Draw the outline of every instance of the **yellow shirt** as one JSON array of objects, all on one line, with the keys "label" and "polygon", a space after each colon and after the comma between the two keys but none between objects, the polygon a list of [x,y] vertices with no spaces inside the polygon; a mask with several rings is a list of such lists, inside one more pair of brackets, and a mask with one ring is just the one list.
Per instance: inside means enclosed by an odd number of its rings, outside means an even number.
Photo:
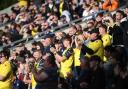
[{"label": "yellow shirt", "polygon": [[19,0],[19,5],[20,7],[25,6],[27,6],[28,3],[27,0]]},{"label": "yellow shirt", "polygon": [[108,34],[106,34],[102,36],[102,38],[104,49],[106,46],[110,46],[112,41],[112,36]]},{"label": "yellow shirt", "polygon": [[[37,84],[37,83],[34,78],[34,75],[32,73],[32,80],[31,78],[32,84],[32,89],[35,89]],[[39,70],[40,68],[41,59],[40,62],[37,63],[37,61],[34,65],[34,67]]]},{"label": "yellow shirt", "polygon": [[37,84],[34,78],[33,73],[32,75],[32,80],[31,78],[32,84],[32,89],[36,89],[35,88]]},{"label": "yellow shirt", "polygon": [[[110,46],[112,43],[112,36],[108,34],[106,34],[102,36],[102,38],[104,49],[106,46]],[[106,63],[107,59],[104,55],[103,61],[105,61]]]},{"label": "yellow shirt", "polygon": [[[35,89],[37,84],[34,78],[34,75],[32,73],[32,80],[31,78],[32,84],[32,89]],[[38,66],[36,62],[34,65],[37,69]]]},{"label": "yellow shirt", "polygon": [[59,11],[61,16],[63,11],[63,6],[64,2],[61,2],[59,6]]},{"label": "yellow shirt", "polygon": [[67,59],[65,55],[65,54],[68,49],[66,49],[63,53],[63,57],[65,57],[65,60],[64,60],[60,63],[61,65],[59,72],[60,72],[60,77],[65,78],[69,77],[67,75],[67,74],[72,72],[72,67],[73,59],[73,55],[72,55]]},{"label": "yellow shirt", "polygon": [[4,62],[6,63],[0,64],[0,75],[5,77],[8,78],[4,81],[0,81],[0,89],[12,89],[13,73],[12,68],[10,62],[8,61]]},{"label": "yellow shirt", "polygon": [[37,33],[38,32],[36,28],[35,28],[33,29],[32,30],[32,36],[34,37]]},{"label": "yellow shirt", "polygon": [[87,45],[87,47],[93,50],[95,52],[93,53],[95,54],[91,55],[87,53],[86,56],[90,58],[91,56],[96,55],[100,57],[101,59],[102,60],[103,60],[104,52],[103,44],[101,40],[96,40],[94,41],[90,41]]},{"label": "yellow shirt", "polygon": [[80,66],[80,49],[76,48],[74,50],[74,64],[75,68],[76,66]]}]

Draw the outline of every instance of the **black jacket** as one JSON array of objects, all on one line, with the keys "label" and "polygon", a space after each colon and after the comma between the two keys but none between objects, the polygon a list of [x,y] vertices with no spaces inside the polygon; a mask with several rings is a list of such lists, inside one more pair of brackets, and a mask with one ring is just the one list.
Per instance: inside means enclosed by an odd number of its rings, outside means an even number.
[{"label": "black jacket", "polygon": [[121,28],[119,26],[115,25],[114,24],[113,28],[111,27],[109,28],[110,32],[110,35],[114,36],[113,37],[113,45],[123,45],[123,32]]},{"label": "black jacket", "polygon": [[112,28],[110,27],[109,31],[110,29],[110,33],[113,37],[113,45],[125,45],[123,46],[128,47],[128,40],[127,42],[128,36],[128,20],[125,18],[121,19],[125,21],[122,21],[120,24],[120,26],[114,25],[114,27]]},{"label": "black jacket", "polygon": [[105,89],[105,74],[103,69],[99,67],[94,71],[92,71],[91,75],[92,73],[91,77],[91,80],[90,89]]},{"label": "black jacket", "polygon": [[125,47],[128,47],[128,20],[124,21],[123,21],[120,26],[121,30],[122,28],[123,34],[123,43]]},{"label": "black jacket", "polygon": [[119,77],[121,76],[116,76],[115,79],[115,87],[112,89],[128,89],[128,76],[124,77],[126,78]]}]

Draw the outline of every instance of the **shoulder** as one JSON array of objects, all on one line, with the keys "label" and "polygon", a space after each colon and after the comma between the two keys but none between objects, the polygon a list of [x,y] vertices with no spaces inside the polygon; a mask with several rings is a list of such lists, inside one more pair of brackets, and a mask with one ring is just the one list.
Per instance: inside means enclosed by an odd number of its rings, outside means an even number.
[{"label": "shoulder", "polygon": [[99,39],[93,42],[95,43],[92,45],[97,46],[101,46],[103,44],[102,40]]},{"label": "shoulder", "polygon": [[105,34],[102,38],[102,39],[111,38],[112,36],[108,34]]},{"label": "shoulder", "polygon": [[74,50],[73,52],[73,48],[68,48],[70,49],[66,49],[63,54],[66,58],[69,58],[72,54],[73,56]]},{"label": "shoulder", "polygon": [[11,65],[10,61],[7,61],[2,65],[6,67],[11,67]]},{"label": "shoulder", "polygon": [[102,43],[102,40],[99,39],[94,41],[95,44],[99,44]]},{"label": "shoulder", "polygon": [[72,53],[74,52],[73,48],[70,48],[66,51]]},{"label": "shoulder", "polygon": [[3,71],[7,70],[5,71],[11,71],[12,69],[11,63],[8,61],[4,62],[6,63],[0,65],[0,69]]}]

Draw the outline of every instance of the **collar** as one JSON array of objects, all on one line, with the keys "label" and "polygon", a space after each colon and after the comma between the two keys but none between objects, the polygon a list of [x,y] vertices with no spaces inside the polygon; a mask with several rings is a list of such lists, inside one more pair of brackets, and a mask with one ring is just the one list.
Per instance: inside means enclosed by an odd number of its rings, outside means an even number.
[{"label": "collar", "polygon": [[93,42],[100,39],[101,38],[97,38],[93,40],[90,41]]}]

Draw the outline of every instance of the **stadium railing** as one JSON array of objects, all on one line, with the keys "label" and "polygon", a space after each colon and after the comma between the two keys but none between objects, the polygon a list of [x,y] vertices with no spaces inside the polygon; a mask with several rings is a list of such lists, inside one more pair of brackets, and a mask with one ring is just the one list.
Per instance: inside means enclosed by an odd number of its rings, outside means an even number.
[{"label": "stadium railing", "polygon": [[[85,23],[89,20],[85,18],[87,18],[91,16],[95,17],[98,13],[102,13],[106,14],[107,13],[112,13],[110,12],[109,12],[102,10],[96,13],[91,14],[93,15],[88,15],[88,16],[77,19],[70,22],[62,25],[63,26],[52,27],[51,30],[53,32],[59,31],[63,31],[71,27],[73,23],[74,24],[80,24]],[[37,34],[38,36],[38,38],[33,38],[35,37],[31,36],[27,38],[21,39],[17,41],[13,42],[10,44],[4,45],[0,47],[0,51],[1,50],[6,47],[7,48],[11,49],[15,49],[19,43],[24,43],[25,45],[29,43],[31,43],[38,40],[42,39],[44,35],[44,32],[39,33]],[[123,9],[125,8],[127,4],[126,5],[119,8],[116,10]],[[85,19],[84,21],[82,20]]]}]

